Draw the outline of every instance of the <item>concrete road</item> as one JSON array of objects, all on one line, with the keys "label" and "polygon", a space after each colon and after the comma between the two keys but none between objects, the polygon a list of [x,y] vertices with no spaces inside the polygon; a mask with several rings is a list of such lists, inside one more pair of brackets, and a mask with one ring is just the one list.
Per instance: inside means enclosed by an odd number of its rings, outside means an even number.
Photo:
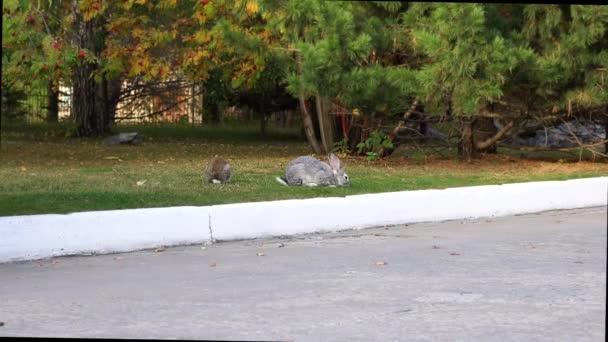
[{"label": "concrete road", "polygon": [[223,340],[378,341],[604,341],[606,306],[607,208],[590,208],[512,217],[411,225],[342,233],[309,235],[291,238],[241,241],[112,255],[58,258],[49,260],[0,265],[0,336],[94,337]]}]

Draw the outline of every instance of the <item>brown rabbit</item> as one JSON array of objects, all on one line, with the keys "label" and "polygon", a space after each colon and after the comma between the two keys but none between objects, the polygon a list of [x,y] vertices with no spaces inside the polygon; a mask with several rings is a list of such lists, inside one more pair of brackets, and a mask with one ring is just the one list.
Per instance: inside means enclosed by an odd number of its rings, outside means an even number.
[{"label": "brown rabbit", "polygon": [[207,163],[204,178],[206,183],[222,184],[228,182],[232,176],[231,166],[223,159],[216,156]]}]

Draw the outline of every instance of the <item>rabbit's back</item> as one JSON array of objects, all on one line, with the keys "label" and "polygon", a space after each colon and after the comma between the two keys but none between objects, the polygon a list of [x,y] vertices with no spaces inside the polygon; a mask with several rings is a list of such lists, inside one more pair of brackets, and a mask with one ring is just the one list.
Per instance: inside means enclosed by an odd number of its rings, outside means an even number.
[{"label": "rabbit's back", "polygon": [[216,157],[209,161],[205,170],[205,180],[209,183],[214,181],[212,180],[216,180],[222,183],[229,181],[231,177],[231,168],[229,164],[224,159]]},{"label": "rabbit's back", "polygon": [[319,185],[333,185],[335,182],[335,177],[331,168],[329,165],[311,156],[302,156],[291,161],[286,167],[285,178],[286,182],[290,185],[314,184]]},{"label": "rabbit's back", "polygon": [[331,167],[327,164],[311,156],[302,156],[293,160],[287,165],[286,169],[290,169],[295,165],[300,164],[304,165],[306,170],[308,170],[316,172],[320,170],[331,171]]}]

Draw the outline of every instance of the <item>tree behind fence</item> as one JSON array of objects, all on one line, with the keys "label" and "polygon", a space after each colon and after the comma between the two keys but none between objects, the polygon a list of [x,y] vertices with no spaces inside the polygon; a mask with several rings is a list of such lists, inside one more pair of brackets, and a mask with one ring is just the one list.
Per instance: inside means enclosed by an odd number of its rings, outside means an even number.
[{"label": "tree behind fence", "polygon": [[[115,123],[139,123],[158,122],[203,124],[203,102],[202,87],[186,80],[176,78],[171,80],[160,82],[144,82],[140,80],[124,81],[122,86],[120,98],[114,118]],[[7,121],[15,122],[36,123],[49,121],[49,89],[31,87],[20,93],[7,92],[3,88],[2,99],[2,112]],[[72,91],[71,87],[60,85],[57,100],[58,104],[57,113],[59,121],[70,120],[72,106],[71,97]]]}]

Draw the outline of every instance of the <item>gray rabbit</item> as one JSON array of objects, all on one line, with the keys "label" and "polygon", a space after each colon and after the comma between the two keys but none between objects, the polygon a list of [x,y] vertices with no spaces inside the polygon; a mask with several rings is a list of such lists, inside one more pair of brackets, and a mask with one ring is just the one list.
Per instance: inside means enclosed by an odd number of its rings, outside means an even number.
[{"label": "gray rabbit", "polygon": [[232,173],[231,166],[223,159],[216,156],[208,162],[205,171],[204,178],[206,183],[222,184],[230,181]]},{"label": "gray rabbit", "polygon": [[334,187],[337,186],[350,186],[350,178],[345,172],[340,160],[335,154],[331,153],[328,158],[329,164],[323,162],[311,156],[302,156],[293,160],[286,166],[285,177],[276,177],[277,181],[284,185],[324,186]]}]

